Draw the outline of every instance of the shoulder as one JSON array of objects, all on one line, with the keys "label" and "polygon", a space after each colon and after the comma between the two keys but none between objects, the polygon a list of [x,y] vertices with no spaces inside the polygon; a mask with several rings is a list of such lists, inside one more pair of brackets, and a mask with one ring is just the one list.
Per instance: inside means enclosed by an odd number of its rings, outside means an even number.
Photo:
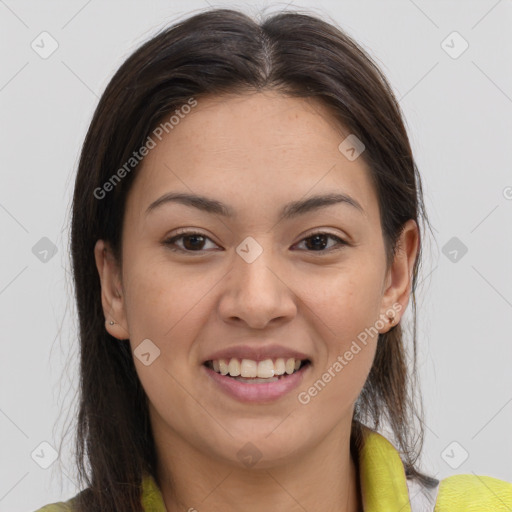
[{"label": "shoulder", "polygon": [[492,477],[472,474],[462,474],[451,476],[441,480],[435,508],[435,512],[462,512],[491,510],[494,512],[509,512],[512,508],[512,483]]},{"label": "shoulder", "polygon": [[67,501],[63,502],[57,502],[46,505],[33,512],[74,512],[77,510],[76,505],[78,497],[80,493]]}]

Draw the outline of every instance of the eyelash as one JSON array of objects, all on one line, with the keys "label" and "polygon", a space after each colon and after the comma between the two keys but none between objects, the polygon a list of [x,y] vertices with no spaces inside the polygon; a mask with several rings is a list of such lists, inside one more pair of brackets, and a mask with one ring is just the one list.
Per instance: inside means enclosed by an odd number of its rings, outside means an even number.
[{"label": "eyelash", "polygon": [[[172,251],[192,254],[195,253],[201,253],[205,250],[202,249],[195,251],[188,250],[177,247],[172,247],[176,241],[189,236],[199,235],[206,239],[211,241],[211,239],[202,233],[191,231],[183,231],[169,239],[163,241],[163,244],[167,246]],[[311,250],[305,252],[316,253],[329,253],[333,251],[339,250],[344,246],[349,246],[348,242],[333,234],[326,232],[319,231],[311,234],[301,240],[299,244],[314,237],[320,235],[325,235],[338,243],[339,247],[316,251]]]}]

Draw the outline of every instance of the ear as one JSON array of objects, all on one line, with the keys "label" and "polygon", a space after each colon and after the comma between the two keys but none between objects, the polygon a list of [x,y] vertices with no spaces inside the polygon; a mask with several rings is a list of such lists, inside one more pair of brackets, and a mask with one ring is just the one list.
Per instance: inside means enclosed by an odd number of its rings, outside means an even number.
[{"label": "ear", "polygon": [[407,306],[412,287],[413,271],[419,248],[419,231],[416,223],[412,218],[405,223],[402,231],[397,243],[397,247],[394,259],[386,275],[383,290],[383,295],[381,305],[381,319],[387,320],[386,326],[378,332],[386,333],[390,328],[398,323]]},{"label": "ear", "polygon": [[106,330],[114,337],[120,340],[129,339],[129,334],[125,326],[127,325],[124,299],[123,294],[121,276],[121,272],[117,261],[109,245],[102,240],[97,240],[94,250],[96,265],[99,274],[101,285],[101,296],[103,312],[106,319],[105,324]]}]

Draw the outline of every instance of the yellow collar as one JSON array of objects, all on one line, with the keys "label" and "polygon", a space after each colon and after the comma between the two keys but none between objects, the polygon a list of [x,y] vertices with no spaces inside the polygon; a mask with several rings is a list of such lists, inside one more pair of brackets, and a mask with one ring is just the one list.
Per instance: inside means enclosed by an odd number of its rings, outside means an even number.
[{"label": "yellow collar", "polygon": [[375,431],[366,428],[363,429],[365,441],[359,455],[359,473],[364,512],[379,512],[390,511],[411,512],[409,497],[404,467],[398,451],[387,439]]},{"label": "yellow collar", "polygon": [[[364,443],[359,455],[359,471],[364,512],[379,512],[390,511],[411,512],[404,468],[398,452],[390,442],[380,434],[369,429],[364,429]],[[166,510],[160,490],[152,476],[146,475],[143,480],[143,492],[142,503],[146,512],[166,512]]]}]

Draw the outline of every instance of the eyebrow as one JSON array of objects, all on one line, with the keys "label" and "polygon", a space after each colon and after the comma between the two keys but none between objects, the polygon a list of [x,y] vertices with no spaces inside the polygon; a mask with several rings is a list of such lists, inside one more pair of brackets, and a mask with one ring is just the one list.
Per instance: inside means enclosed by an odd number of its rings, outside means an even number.
[{"label": "eyebrow", "polygon": [[[339,193],[332,193],[323,195],[316,195],[304,200],[293,201],[284,205],[279,215],[279,220],[286,220],[326,207],[336,204],[347,204],[364,213],[362,206],[353,198],[347,194]],[[226,217],[231,218],[236,216],[235,211],[229,206],[217,200],[199,195],[184,193],[177,193],[171,192],[162,196],[149,205],[146,211],[146,215],[163,205],[173,202],[196,208],[207,213],[219,215]]]}]

